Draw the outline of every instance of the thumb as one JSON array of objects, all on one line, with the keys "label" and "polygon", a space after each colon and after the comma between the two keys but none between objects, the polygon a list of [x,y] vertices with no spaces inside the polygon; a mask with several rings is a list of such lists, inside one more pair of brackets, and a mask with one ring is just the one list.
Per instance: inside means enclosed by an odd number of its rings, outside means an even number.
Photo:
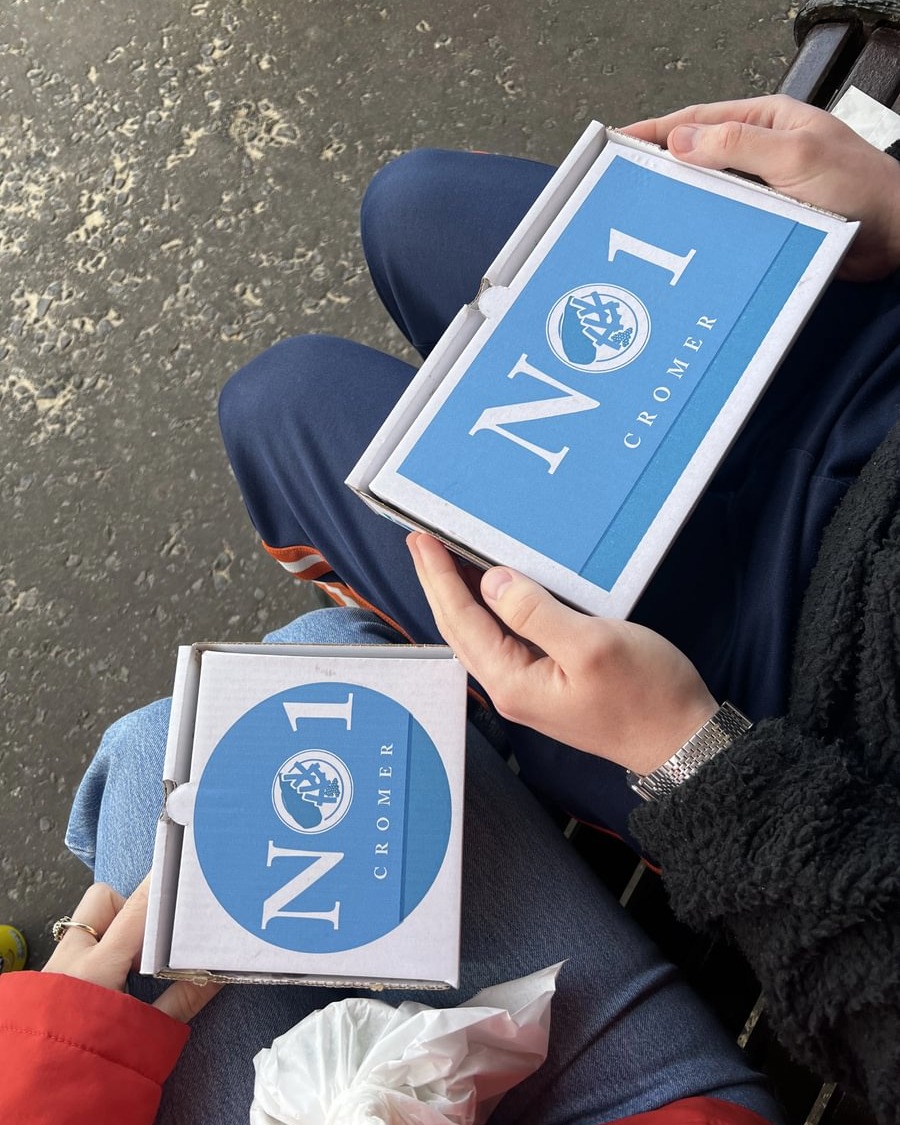
[{"label": "thumb", "polygon": [[515,571],[504,567],[495,567],[484,573],[481,582],[481,593],[492,612],[517,635],[535,645],[558,663],[562,663],[566,650],[571,650],[573,628],[577,629],[584,619],[583,615],[565,606],[538,584]]},{"label": "thumb", "polygon": [[224,984],[211,982],[204,985],[199,985],[189,981],[180,981],[171,985],[153,1002],[153,1006],[180,1022],[189,1022],[222,988]]},{"label": "thumb", "polygon": [[137,963],[142,948],[148,901],[150,875],[148,875],[138,886],[125,902],[110,924],[98,943],[97,950],[101,952],[107,965],[125,973]]},{"label": "thumb", "polygon": [[737,121],[709,125],[695,124],[681,125],[672,130],[667,139],[667,149],[679,159],[703,167],[718,169],[729,168],[756,176],[773,185],[783,185],[795,179],[800,169],[799,161],[805,148],[794,134],[751,125]]}]

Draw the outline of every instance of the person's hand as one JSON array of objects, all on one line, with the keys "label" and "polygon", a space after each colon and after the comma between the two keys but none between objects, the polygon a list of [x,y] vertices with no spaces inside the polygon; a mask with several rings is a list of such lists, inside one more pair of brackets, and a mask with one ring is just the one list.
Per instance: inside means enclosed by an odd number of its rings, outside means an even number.
[{"label": "person's hand", "polygon": [[472,594],[446,549],[430,536],[413,532],[407,541],[422,585],[441,634],[473,677],[484,687],[501,716],[530,727],[571,746],[608,759],[644,775],[671,757],[715,712],[718,706],[694,667],[680,651],[657,634],[633,623],[590,617],[564,606],[537,584],[507,567],[492,567],[481,578],[482,605]]},{"label": "person's hand", "polygon": [[856,281],[877,280],[900,266],[900,164],[857,135],[846,125],[829,114],[781,94],[751,99],[696,105],[658,118],[639,121],[621,131],[665,147],[680,160],[703,167],[733,170],[754,175],[784,194],[861,222],[860,230],[841,267],[840,276]]},{"label": "person's hand", "polygon": [[[98,940],[85,930],[75,927],[68,928],[43,970],[75,977],[110,989],[122,991],[130,970],[137,967],[143,939],[149,888],[149,875],[127,900],[106,884],[96,883],[89,887],[72,916],[73,920],[91,926],[100,936]],[[179,981],[168,988],[152,1005],[179,1021],[188,1022],[219,990],[222,985],[210,983],[204,986]]]}]

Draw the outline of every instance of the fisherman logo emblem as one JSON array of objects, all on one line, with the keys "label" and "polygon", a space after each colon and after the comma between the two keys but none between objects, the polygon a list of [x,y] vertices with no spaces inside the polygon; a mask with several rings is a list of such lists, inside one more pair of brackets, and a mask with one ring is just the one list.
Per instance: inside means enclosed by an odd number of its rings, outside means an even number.
[{"label": "fisherman logo emblem", "polygon": [[582,286],[568,292],[554,304],[547,321],[547,338],[552,350],[562,362],[575,369],[591,373],[611,372],[629,364],[642,352],[650,336],[650,317],[644,304],[632,293],[616,286],[597,284]]},{"label": "fisherman logo emblem", "polygon": [[338,824],[350,809],[353,793],[352,776],[342,759],[327,751],[311,749],[290,757],[279,769],[273,782],[272,797],[274,809],[283,823],[296,832],[310,834],[323,832]]}]

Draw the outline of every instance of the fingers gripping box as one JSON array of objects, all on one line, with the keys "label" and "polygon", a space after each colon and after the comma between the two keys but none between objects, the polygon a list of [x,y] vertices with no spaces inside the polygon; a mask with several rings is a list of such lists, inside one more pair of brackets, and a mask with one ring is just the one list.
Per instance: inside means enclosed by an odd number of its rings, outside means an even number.
[{"label": "fingers gripping box", "polygon": [[850,243],[859,225],[798,203],[736,176],[687,166],[660,149],[592,123],[487,271],[478,296],[457,315],[348,477],[347,483],[374,508],[410,527],[431,531],[475,563],[513,565],[575,606],[600,615],[626,617],[750,414]]},{"label": "fingers gripping box", "polygon": [[245,646],[200,644],[180,649],[165,765],[165,806],[157,830],[142,970],[159,976],[366,986],[452,987],[458,982],[461,836],[464,767],[465,673],[448,649],[437,646]]}]

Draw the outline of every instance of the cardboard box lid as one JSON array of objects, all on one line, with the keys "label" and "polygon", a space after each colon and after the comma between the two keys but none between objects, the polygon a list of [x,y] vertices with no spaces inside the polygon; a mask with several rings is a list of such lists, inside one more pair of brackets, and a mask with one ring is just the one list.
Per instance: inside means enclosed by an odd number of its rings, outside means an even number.
[{"label": "cardboard box lid", "polygon": [[[346,480],[369,504],[407,525],[432,531],[476,562],[515,565],[573,604],[602,615],[626,616],[724,456],[852,239],[857,226],[733,176],[690,167],[651,146],[592,124],[491,266],[477,302],[461,311]],[[613,309],[617,323],[604,324]]]},{"label": "cardboard box lid", "polygon": [[159,974],[335,983],[452,985],[457,978],[466,673],[447,649],[404,646],[200,646],[181,651],[166,763],[168,794],[165,818],[158,827],[143,970]]}]

